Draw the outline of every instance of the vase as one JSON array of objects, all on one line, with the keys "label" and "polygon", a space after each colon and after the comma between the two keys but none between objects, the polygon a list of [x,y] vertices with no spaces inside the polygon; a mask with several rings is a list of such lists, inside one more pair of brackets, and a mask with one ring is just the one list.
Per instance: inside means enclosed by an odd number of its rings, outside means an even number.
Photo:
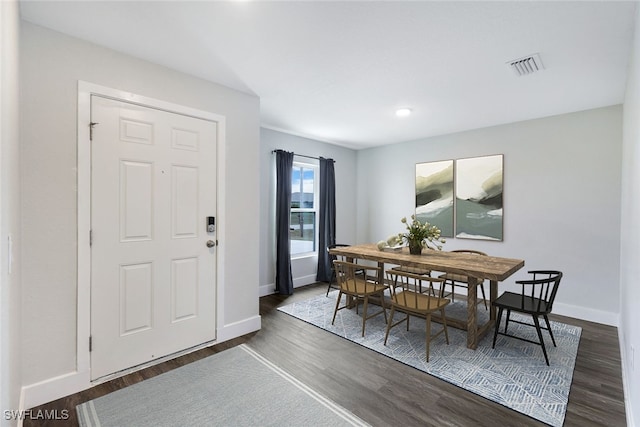
[{"label": "vase", "polygon": [[420,255],[422,252],[423,247],[421,242],[409,242],[409,250],[410,254],[415,255]]}]

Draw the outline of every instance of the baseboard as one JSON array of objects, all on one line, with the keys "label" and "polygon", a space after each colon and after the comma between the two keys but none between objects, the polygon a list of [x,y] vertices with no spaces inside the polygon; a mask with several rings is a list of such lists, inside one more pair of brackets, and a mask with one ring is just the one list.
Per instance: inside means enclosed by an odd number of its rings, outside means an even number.
[{"label": "baseboard", "polygon": [[293,281],[293,287],[295,288],[308,285],[317,282],[316,278],[316,274],[314,273],[315,274],[294,278]]},{"label": "baseboard", "polygon": [[[611,326],[619,327],[620,318],[618,313],[609,312],[560,303],[556,301],[553,307],[553,314],[555,314],[593,322]],[[460,295],[466,296],[467,290],[462,287],[456,287],[456,298]],[[489,290],[485,284],[485,288],[488,296]],[[480,291],[478,291],[478,298],[482,297]],[[497,294],[500,295],[501,291]]]},{"label": "baseboard", "polygon": [[[26,410],[87,389],[99,383],[90,381],[90,372],[72,372],[65,374],[36,383],[22,387],[21,393],[20,406],[20,410]],[[217,336],[215,341],[211,343],[207,343],[204,345],[214,345],[261,329],[261,317],[258,315],[222,327],[217,329]],[[146,367],[148,365],[139,365],[139,369]]]},{"label": "baseboard", "polygon": [[582,307],[571,305],[555,302],[553,309],[553,314],[565,316],[593,322],[615,327],[619,327],[620,318],[618,313],[608,312]]},{"label": "baseboard", "polygon": [[257,331],[261,329],[261,316],[257,315],[252,317],[220,327],[217,330],[216,344],[253,332]]},{"label": "baseboard", "polygon": [[[619,327],[619,313],[608,312],[556,302],[554,305],[553,314],[561,315],[611,326]],[[294,288],[311,284],[316,282],[314,275],[294,279]],[[260,297],[276,293],[275,290],[275,284],[260,286]],[[456,296],[466,296],[466,289],[460,287],[456,287]],[[482,295],[479,293],[479,297]]]},{"label": "baseboard", "polygon": [[[300,287],[312,284],[317,282],[315,273],[314,275],[309,275],[293,279],[293,285],[294,289]],[[271,283],[273,284],[263,285],[259,287],[259,296],[261,297],[274,294],[276,293],[275,284]]]},{"label": "baseboard", "polygon": [[618,328],[618,334],[620,349],[622,373],[623,387],[625,406],[627,425],[629,427],[636,427],[633,417],[632,405],[629,399],[630,393],[629,386],[631,379],[628,368],[626,348],[627,350],[626,340],[624,332],[621,328]]},{"label": "baseboard", "polygon": [[269,284],[267,285],[263,285],[259,287],[259,297],[261,297],[274,294],[276,293],[275,288],[275,284]]},{"label": "baseboard", "polygon": [[91,387],[90,376],[90,372],[80,372],[74,371],[60,376],[22,387],[21,405],[23,409],[29,409],[78,392],[85,390]]},{"label": "baseboard", "polygon": [[[20,394],[18,410],[22,413],[27,409],[25,405],[25,396],[24,387],[22,387],[21,390]],[[21,416],[17,423],[17,427],[23,427],[23,421],[24,421]]]}]

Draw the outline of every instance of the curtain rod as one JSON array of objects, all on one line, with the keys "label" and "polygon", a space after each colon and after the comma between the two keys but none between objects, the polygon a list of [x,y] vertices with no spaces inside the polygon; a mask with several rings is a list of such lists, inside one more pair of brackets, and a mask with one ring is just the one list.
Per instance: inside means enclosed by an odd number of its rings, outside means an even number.
[{"label": "curtain rod", "polygon": [[[316,157],[304,155],[293,153],[295,156],[307,158],[318,160],[320,160],[320,158],[318,157]],[[275,149],[277,150],[272,150],[272,153],[276,153],[278,151],[286,151],[284,150],[279,150]],[[325,160],[330,160],[335,163],[337,162],[333,159],[327,159]]]}]

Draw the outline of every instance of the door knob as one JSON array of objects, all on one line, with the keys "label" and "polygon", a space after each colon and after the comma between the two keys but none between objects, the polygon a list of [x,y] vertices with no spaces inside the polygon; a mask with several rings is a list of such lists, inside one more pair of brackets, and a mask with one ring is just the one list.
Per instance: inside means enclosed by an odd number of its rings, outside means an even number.
[{"label": "door knob", "polygon": [[206,243],[206,244],[208,248],[212,248],[212,247],[216,246],[216,243],[212,240],[208,240]]}]

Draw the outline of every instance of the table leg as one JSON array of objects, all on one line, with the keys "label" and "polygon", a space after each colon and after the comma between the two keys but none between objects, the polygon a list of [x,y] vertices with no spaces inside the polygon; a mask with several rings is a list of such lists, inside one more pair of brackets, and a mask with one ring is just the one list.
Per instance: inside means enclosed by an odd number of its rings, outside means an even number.
[{"label": "table leg", "polygon": [[467,323],[467,347],[475,350],[477,347],[477,320],[476,316],[477,312],[477,291],[478,279],[472,276],[468,276],[467,305],[468,312]]},{"label": "table leg", "polygon": [[490,312],[490,320],[495,321],[497,316],[496,315],[496,309],[492,304],[497,298],[498,297],[497,292],[498,294],[498,282],[494,280],[490,281],[490,303],[491,303],[489,308]]}]

